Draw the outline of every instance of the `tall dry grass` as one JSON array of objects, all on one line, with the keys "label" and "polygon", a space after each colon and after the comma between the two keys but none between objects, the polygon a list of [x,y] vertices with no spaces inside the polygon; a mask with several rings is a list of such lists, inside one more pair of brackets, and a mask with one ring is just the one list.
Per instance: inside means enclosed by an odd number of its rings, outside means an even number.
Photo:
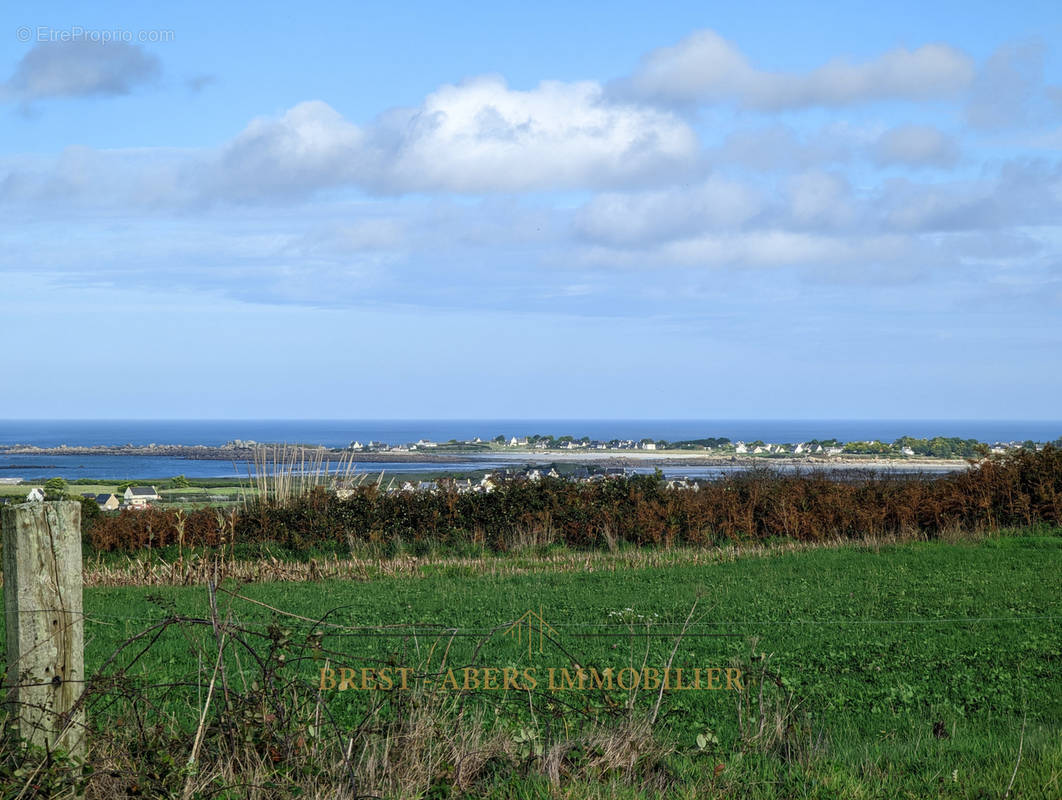
[{"label": "tall dry grass", "polygon": [[248,467],[248,491],[244,491],[242,498],[244,508],[256,504],[262,504],[268,507],[278,507],[305,499],[313,490],[323,486],[332,491],[354,484],[355,463],[352,452],[346,450],[333,466],[326,449],[284,445],[258,446]]}]

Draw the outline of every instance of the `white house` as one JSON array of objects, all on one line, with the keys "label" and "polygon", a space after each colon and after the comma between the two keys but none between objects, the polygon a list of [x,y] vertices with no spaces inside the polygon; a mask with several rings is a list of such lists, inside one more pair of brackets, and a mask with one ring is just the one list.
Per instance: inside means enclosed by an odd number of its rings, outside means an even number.
[{"label": "white house", "polygon": [[746,454],[748,451],[746,444],[740,441],[736,443],[735,452],[739,454]]},{"label": "white house", "polygon": [[124,498],[125,502],[132,506],[145,506],[151,502],[158,501],[160,498],[154,486],[129,486],[124,493]]},{"label": "white house", "polygon": [[559,477],[559,473],[550,465],[545,466],[539,466],[529,469],[526,474],[529,480],[533,481],[537,481],[543,478],[555,478]]},{"label": "white house", "polygon": [[641,448],[644,450],[656,450],[657,446],[655,442],[648,441],[641,444]]},{"label": "white house", "polygon": [[515,436],[510,439],[509,444],[510,447],[524,446],[528,446],[528,441],[526,437],[517,438]]},{"label": "white house", "polygon": [[28,494],[26,498],[27,502],[43,502],[45,498],[45,493],[43,488],[37,487],[33,487]]}]

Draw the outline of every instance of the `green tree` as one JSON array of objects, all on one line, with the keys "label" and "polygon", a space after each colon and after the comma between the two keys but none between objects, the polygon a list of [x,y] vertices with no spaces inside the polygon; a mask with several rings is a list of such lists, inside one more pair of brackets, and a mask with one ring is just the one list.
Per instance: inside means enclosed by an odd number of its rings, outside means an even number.
[{"label": "green tree", "polygon": [[67,483],[62,477],[55,477],[47,480],[44,484],[45,495],[47,500],[59,500],[64,498],[67,493]]},{"label": "green tree", "polygon": [[173,488],[188,488],[192,485],[185,475],[182,474],[174,477],[171,481]]},{"label": "green tree", "polygon": [[103,512],[94,498],[82,497],[79,500],[81,504],[81,529],[83,537],[93,527],[97,520],[103,516]]}]

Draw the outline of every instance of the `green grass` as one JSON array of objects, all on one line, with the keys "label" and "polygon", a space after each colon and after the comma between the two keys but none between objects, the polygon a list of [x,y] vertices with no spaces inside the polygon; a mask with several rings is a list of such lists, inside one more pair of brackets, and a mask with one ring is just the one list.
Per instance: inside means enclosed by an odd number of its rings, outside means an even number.
[{"label": "green grass", "polygon": [[[676,632],[696,601],[699,624],[679,645],[673,666],[723,666],[762,652],[807,713],[807,731],[820,745],[812,762],[797,764],[760,753],[739,753],[732,692],[665,693],[660,734],[679,748],[672,765],[681,785],[698,786],[706,770],[722,762],[739,795],[835,797],[1001,796],[1009,781],[1021,740],[1023,756],[1012,797],[1062,796],[1062,680],[1062,536],[1027,535],[996,538],[976,543],[916,543],[869,549],[854,546],[736,560],[730,563],[604,572],[495,576],[475,574],[462,567],[444,567],[421,577],[342,582],[252,584],[238,589],[242,595],[299,615],[347,626],[443,625],[476,635],[455,637],[448,653],[452,665],[571,667],[568,656],[549,642],[529,659],[526,646],[498,633],[481,645],[482,632],[537,609],[557,629],[556,640],[584,666],[662,666],[672,649],[674,637],[646,638],[645,632]],[[125,638],[172,610],[191,615],[207,615],[204,588],[150,588],[94,588],[85,590],[87,667],[94,668]],[[349,636],[350,630],[325,635],[325,648],[346,653],[350,667],[390,661],[418,666],[433,643],[447,640],[423,631],[416,637]],[[151,682],[196,678],[195,644],[208,642],[210,631],[173,628],[139,659],[129,672]],[[477,698],[515,726],[532,723],[526,697],[490,695]],[[326,698],[337,717],[350,725],[365,709],[369,693],[332,693]],[[278,616],[264,608],[236,599],[230,611],[242,624],[263,629]],[[498,786],[498,795],[540,796],[535,778]],[[719,741],[702,751],[696,747],[697,735],[708,731]],[[315,663],[294,666],[307,681],[316,681]],[[278,618],[297,633],[308,626],[295,618]],[[587,695],[559,696],[577,705],[590,703]],[[647,709],[655,697],[644,691],[636,703]]]}]

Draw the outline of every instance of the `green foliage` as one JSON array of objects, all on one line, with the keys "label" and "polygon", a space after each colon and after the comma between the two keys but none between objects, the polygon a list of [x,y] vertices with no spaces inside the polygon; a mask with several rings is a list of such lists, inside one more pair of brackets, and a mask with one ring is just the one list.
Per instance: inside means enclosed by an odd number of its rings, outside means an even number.
[{"label": "green foliage", "polygon": [[[664,488],[658,474],[583,483],[555,480],[505,480],[491,493],[423,492],[382,492],[373,485],[362,487],[342,501],[322,487],[284,506],[254,500],[250,508],[234,517],[236,541],[248,543],[274,543],[294,551],[323,547],[343,547],[352,542],[385,543],[399,540],[425,546],[477,543],[499,552],[514,547],[514,531],[525,531],[574,548],[607,547],[610,541],[641,546],[701,545],[724,541],[763,541],[781,537],[805,541],[887,535],[935,537],[953,529],[992,530],[1002,527],[1062,522],[1062,450],[1046,447],[1040,451],[1021,450],[987,459],[975,469],[933,478],[916,475],[903,478],[862,473],[832,477],[822,473],[782,473],[766,469],[735,473],[715,482],[701,484],[698,491]],[[173,544],[177,538],[176,512],[150,508],[102,518],[89,534],[94,548],[107,551]],[[218,541],[218,527],[210,511],[189,513],[186,523],[186,545],[212,545]]]},{"label": "green foliage", "polygon": [[713,449],[730,445],[732,441],[728,438],[720,438],[710,437],[701,439],[685,440],[669,443],[667,449],[686,449],[691,450],[696,449],[711,448]]},{"label": "green foliage", "polygon": [[910,448],[916,455],[938,458],[971,458],[983,454],[985,445],[974,439],[963,439],[955,437],[936,437],[929,439],[918,439],[904,435],[893,444],[896,450],[906,447]]},{"label": "green foliage", "polygon": [[843,452],[847,454],[875,454],[886,455],[893,452],[892,446],[886,443],[875,441],[869,442],[857,441],[846,443],[843,447]]},{"label": "green foliage", "polygon": [[5,787],[4,798],[21,798],[25,800],[45,800],[56,797],[80,797],[93,771],[91,765],[86,765],[82,768],[78,761],[62,750],[49,751],[17,738],[6,724],[0,735],[0,786]]},{"label": "green foliage", "polygon": [[81,529],[84,542],[87,533],[91,530],[103,515],[103,513],[95,499],[88,497],[80,497],[79,499],[81,506]]},{"label": "green foliage", "polygon": [[171,479],[171,485],[175,488],[188,488],[192,486],[192,483],[182,474]]},{"label": "green foliage", "polygon": [[45,481],[43,487],[45,491],[45,496],[47,500],[61,500],[66,498],[68,485],[66,481],[60,477],[54,477]]}]

